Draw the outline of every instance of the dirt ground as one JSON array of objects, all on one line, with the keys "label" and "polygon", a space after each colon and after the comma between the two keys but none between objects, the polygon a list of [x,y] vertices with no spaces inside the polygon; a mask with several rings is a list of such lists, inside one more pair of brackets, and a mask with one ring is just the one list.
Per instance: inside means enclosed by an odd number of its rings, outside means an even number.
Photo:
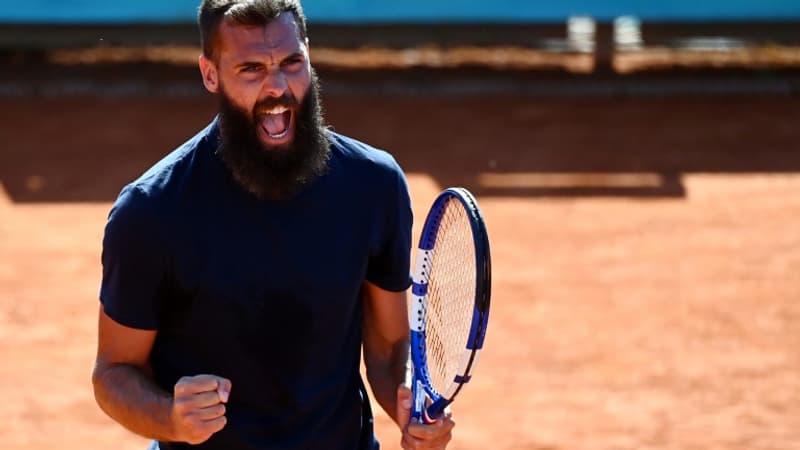
[{"label": "dirt ground", "polygon": [[[465,185],[477,193],[490,229],[494,274],[493,308],[485,349],[475,377],[454,407],[458,424],[451,449],[610,450],[788,450],[800,448],[800,104],[796,97],[738,97],[550,99],[475,95],[471,97],[325,97],[329,121],[339,131],[392,151],[408,173],[418,224],[438,190],[450,185]],[[89,379],[94,354],[102,231],[107,212],[120,187],[204,125],[213,116],[214,102],[208,97],[130,97],[106,98],[58,96],[0,98],[0,322],[0,396],[3,400],[0,447],[7,450],[136,450],[147,444],[105,417],[94,403]],[[376,420],[384,448],[397,449],[398,432],[384,414]]]}]

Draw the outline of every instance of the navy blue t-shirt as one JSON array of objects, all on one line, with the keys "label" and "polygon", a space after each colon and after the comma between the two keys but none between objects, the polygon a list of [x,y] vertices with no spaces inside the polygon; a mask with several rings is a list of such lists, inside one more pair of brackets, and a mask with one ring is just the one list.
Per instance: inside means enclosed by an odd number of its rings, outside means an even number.
[{"label": "navy blue t-shirt", "polygon": [[[332,132],[329,170],[290,201],[259,200],[239,187],[216,152],[219,140],[216,121],[123,189],[110,213],[103,243],[103,276],[100,297],[106,313],[121,325],[158,331],[150,359],[157,384],[170,393],[179,377],[212,373],[232,380],[226,427],[197,448],[237,450],[262,449],[353,449],[358,446],[367,399],[362,399],[359,370],[363,312],[360,291],[365,279],[389,291],[403,291],[410,285],[409,257],[412,216],[406,180],[393,158],[386,153]],[[186,444],[161,443],[161,449],[183,448]]]}]

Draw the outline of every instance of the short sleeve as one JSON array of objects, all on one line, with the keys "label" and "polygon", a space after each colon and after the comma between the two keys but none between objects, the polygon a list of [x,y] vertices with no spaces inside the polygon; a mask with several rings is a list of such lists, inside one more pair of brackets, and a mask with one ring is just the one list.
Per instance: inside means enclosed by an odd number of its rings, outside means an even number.
[{"label": "short sleeve", "polygon": [[395,163],[392,188],[387,196],[386,207],[384,213],[381,245],[378,251],[370,257],[366,279],[381,288],[389,291],[398,292],[406,290],[411,285],[410,266],[410,256],[413,215],[407,182],[401,170]]},{"label": "short sleeve", "polygon": [[153,330],[158,328],[161,305],[163,301],[167,277],[166,250],[161,239],[162,234],[158,228],[157,216],[148,198],[141,191],[129,185],[121,193],[110,213],[105,229],[102,254],[102,279],[100,291],[100,299],[106,313],[118,323],[133,328]]}]

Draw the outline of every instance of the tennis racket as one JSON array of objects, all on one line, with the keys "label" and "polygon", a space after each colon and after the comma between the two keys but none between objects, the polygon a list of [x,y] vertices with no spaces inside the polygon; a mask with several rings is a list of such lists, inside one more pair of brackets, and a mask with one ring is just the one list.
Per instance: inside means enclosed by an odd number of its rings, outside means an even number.
[{"label": "tennis racket", "polygon": [[470,379],[484,341],[489,315],[491,279],[489,240],[482,214],[473,195],[464,188],[449,188],[442,192],[434,202],[428,214],[421,235],[413,274],[412,299],[409,309],[410,341],[410,354],[407,375],[414,399],[411,414],[412,420],[422,423],[437,419]]}]

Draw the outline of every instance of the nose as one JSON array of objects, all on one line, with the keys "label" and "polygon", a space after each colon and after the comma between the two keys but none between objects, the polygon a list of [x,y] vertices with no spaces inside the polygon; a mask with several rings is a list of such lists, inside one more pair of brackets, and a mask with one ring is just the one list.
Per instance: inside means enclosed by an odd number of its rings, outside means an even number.
[{"label": "nose", "polygon": [[282,97],[288,88],[288,84],[285,76],[281,70],[272,69],[265,78],[262,90],[262,97]]}]

